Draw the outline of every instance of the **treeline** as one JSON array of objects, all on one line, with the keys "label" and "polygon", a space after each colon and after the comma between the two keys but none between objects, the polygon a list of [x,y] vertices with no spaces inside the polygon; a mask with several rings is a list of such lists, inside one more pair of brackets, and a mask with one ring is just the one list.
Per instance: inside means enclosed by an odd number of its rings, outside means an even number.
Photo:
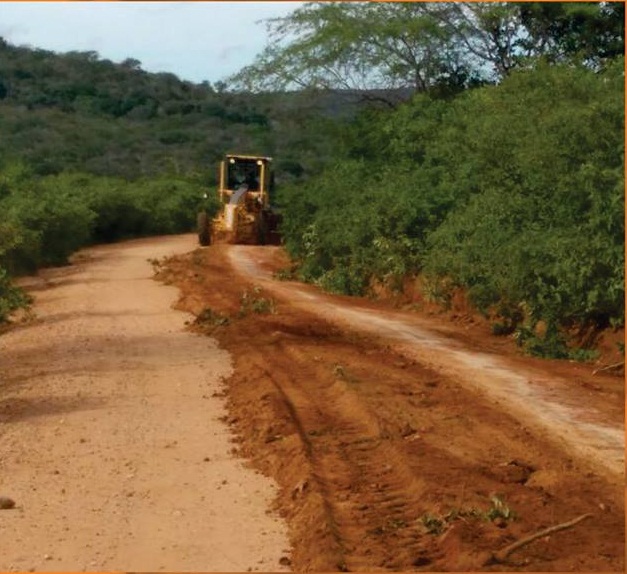
[{"label": "treeline", "polygon": [[151,74],[141,69],[140,61],[129,59],[119,64],[100,58],[96,52],[74,52],[59,54],[45,50],[14,46],[0,38],[0,241],[0,322],[26,301],[24,294],[11,286],[10,277],[49,265],[63,264],[74,250],[92,243],[193,230],[197,208],[205,192],[210,196],[208,208],[212,210],[218,161],[226,152],[277,155],[278,181],[299,180],[318,167],[332,154],[322,124],[354,107],[357,101],[328,95],[311,98],[306,94],[234,94],[223,85],[197,84],[180,80],[173,74]]},{"label": "treeline", "polygon": [[618,57],[599,72],[577,65],[538,65],[533,69],[514,71],[500,84],[468,90],[453,98],[441,99],[422,94],[393,111],[364,112],[343,135],[344,154],[334,165],[304,185],[283,188],[284,231],[287,250],[299,263],[299,276],[334,292],[364,295],[375,280],[400,287],[403,277],[421,275],[427,297],[447,305],[456,289],[463,289],[477,308],[494,319],[494,332],[515,334],[528,351],[541,355],[569,356],[564,333],[574,328],[584,331],[624,325],[624,59]]},{"label": "treeline", "polygon": [[309,134],[308,120],[315,117],[333,118],[355,108],[356,101],[331,94],[282,93],[268,94],[233,93],[221,82],[194,84],[169,73],[150,73],[142,70],[140,61],[130,59],[118,64],[102,58],[95,52],[72,52],[61,54],[35,48],[14,46],[0,38],[0,144],[0,158],[27,163],[37,176],[73,171],[133,179],[165,175],[184,176],[191,173],[203,176],[210,184],[215,182],[215,164],[227,151],[275,156],[285,180],[319,168],[320,161],[328,157],[327,146],[316,144],[318,137]]},{"label": "treeline", "polygon": [[0,170],[0,286],[0,322],[26,302],[26,296],[10,284],[10,275],[30,273],[43,266],[64,264],[74,251],[87,245],[143,236],[187,232],[192,228],[194,216],[207,189],[204,182],[170,176],[130,181],[120,178],[95,176],[91,174],[67,173],[42,177],[34,175],[27,165],[16,163],[3,166]]}]

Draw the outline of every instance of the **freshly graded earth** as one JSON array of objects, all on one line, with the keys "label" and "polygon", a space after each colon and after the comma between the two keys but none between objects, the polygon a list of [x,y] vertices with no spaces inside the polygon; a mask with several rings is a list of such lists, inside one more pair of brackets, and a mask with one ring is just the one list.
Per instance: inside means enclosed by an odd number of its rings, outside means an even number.
[{"label": "freshly graded earth", "polygon": [[82,251],[72,266],[46,271],[24,282],[35,298],[36,318],[0,336],[0,494],[16,501],[15,509],[0,511],[0,529],[3,541],[0,557],[0,571],[118,571],[122,570],[215,571],[286,570],[278,561],[290,553],[285,523],[268,510],[276,491],[272,481],[246,467],[233,455],[233,436],[224,421],[223,379],[232,375],[232,360],[213,340],[184,330],[187,314],[172,309],[178,290],[154,282],[151,259],[193,250],[195,241],[189,236],[135,241]]},{"label": "freshly graded earth", "polygon": [[[594,365],[532,359],[520,355],[511,340],[491,336],[486,325],[470,316],[441,313],[414,303],[409,309],[382,302],[329,295],[295,281],[279,281],[289,264],[281,248],[217,245],[197,250],[193,235],[128,242],[79,252],[72,266],[45,272],[24,282],[36,299],[35,316],[0,336],[0,495],[16,500],[16,508],[0,510],[3,543],[0,570],[244,571],[248,570],[387,571],[624,571],[624,387],[621,375]],[[506,557],[498,552],[533,534],[586,515],[580,523],[533,539]]]},{"label": "freshly graded earth", "polygon": [[[624,387],[622,377],[593,365],[522,357],[511,339],[491,337],[488,326],[470,317],[395,308],[388,303],[324,294],[314,287],[277,279],[288,275],[289,264],[281,248],[216,245],[167,261],[158,278],[181,288],[179,307],[197,315],[192,329],[214,338],[233,356],[234,371],[226,385],[230,423],[240,438],[240,453],[281,485],[275,506],[289,523],[294,570],[551,571],[624,571]],[[491,555],[531,535],[588,514],[587,518],[570,528],[540,537],[496,564]]]}]

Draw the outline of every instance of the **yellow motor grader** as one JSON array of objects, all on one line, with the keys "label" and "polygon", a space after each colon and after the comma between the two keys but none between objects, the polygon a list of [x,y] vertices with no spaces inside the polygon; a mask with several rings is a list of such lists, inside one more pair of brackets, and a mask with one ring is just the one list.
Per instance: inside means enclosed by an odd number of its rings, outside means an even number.
[{"label": "yellow motor grader", "polygon": [[271,168],[272,157],[237,155],[228,154],[219,166],[218,185],[218,196],[220,204],[220,210],[215,218],[211,219],[206,211],[200,211],[197,222],[199,243],[204,246],[214,243],[253,244],[280,243],[280,237],[277,231],[280,216],[271,209],[269,199],[270,192],[274,185],[274,175]]}]

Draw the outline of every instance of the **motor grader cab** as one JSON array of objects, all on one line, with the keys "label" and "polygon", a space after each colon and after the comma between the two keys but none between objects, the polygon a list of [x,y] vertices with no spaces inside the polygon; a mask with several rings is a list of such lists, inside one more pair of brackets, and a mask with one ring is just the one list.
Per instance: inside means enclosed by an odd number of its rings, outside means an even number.
[{"label": "motor grader cab", "polygon": [[271,166],[272,158],[260,156],[232,155],[228,154],[220,164],[218,178],[218,196],[221,209],[212,221],[206,212],[200,211],[198,218],[198,229],[199,243],[204,246],[213,243],[258,244],[279,243],[277,228],[280,219],[270,206],[270,192],[274,184],[274,178]]}]

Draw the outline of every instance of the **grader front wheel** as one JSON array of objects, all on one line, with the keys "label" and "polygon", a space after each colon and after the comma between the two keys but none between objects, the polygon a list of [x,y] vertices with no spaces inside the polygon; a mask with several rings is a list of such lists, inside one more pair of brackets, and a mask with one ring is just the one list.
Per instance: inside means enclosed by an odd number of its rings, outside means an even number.
[{"label": "grader front wheel", "polygon": [[200,212],[197,217],[197,227],[199,244],[202,246],[207,246],[211,244],[211,223],[208,214],[205,212]]},{"label": "grader front wheel", "polygon": [[268,238],[268,224],[267,215],[263,212],[261,212],[258,222],[257,235],[257,245],[266,245]]}]

